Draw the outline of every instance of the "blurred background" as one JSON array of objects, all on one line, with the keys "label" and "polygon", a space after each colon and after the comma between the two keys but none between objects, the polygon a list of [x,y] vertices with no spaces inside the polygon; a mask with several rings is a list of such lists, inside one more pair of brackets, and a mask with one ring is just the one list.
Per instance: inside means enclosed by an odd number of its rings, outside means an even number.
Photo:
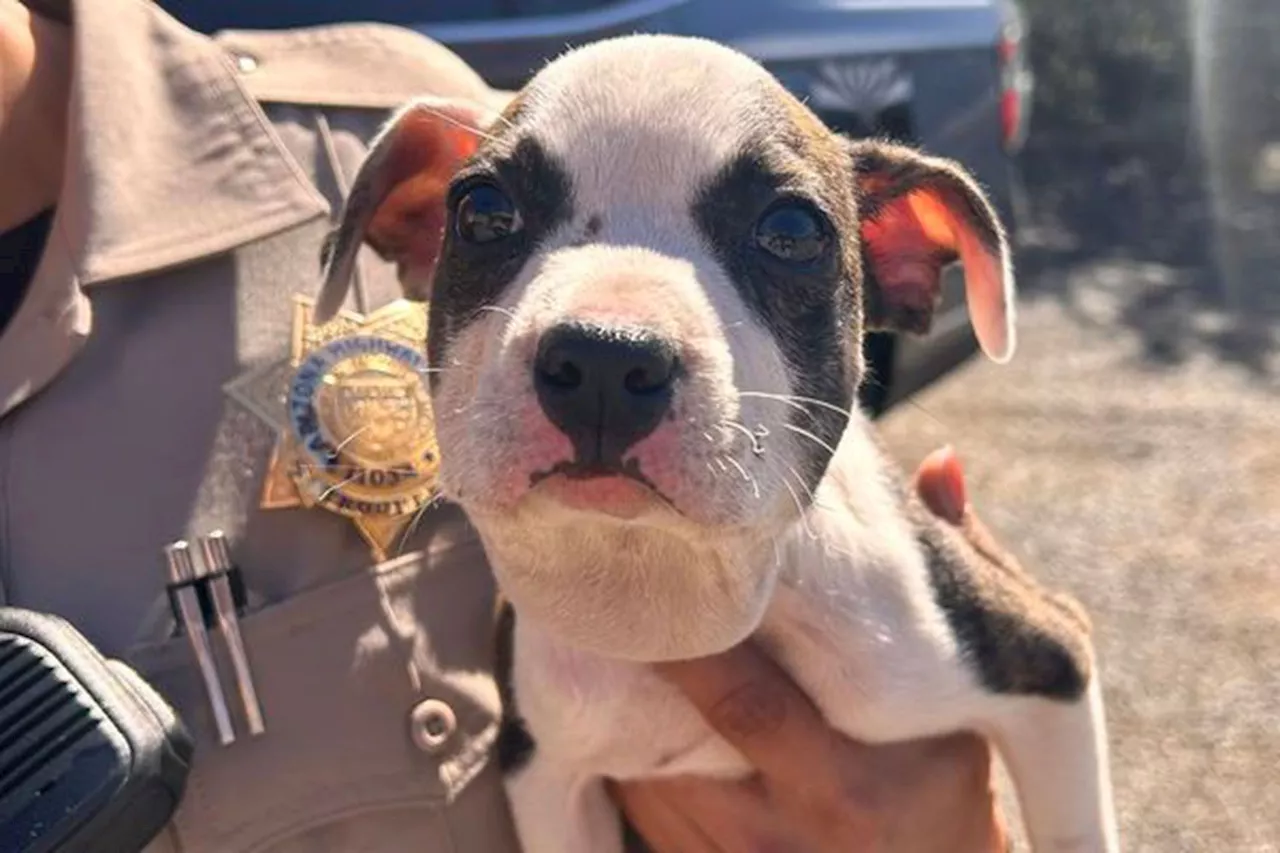
[{"label": "blurred background", "polygon": [[1020,298],[1020,349],[1010,365],[996,366],[975,355],[957,270],[952,272],[935,330],[924,339],[877,336],[867,344],[876,375],[864,396],[904,468],[944,442],[953,443],[968,467],[971,495],[990,523],[1038,576],[1080,597],[1094,617],[1109,712],[1115,781],[1128,851],[1280,852],[1280,258],[1280,0],[408,0],[167,0],[163,5],[196,29],[299,26],[365,19],[412,27],[450,45],[495,85],[514,88],[564,47],[628,31],[662,31],[704,36],[731,44],[761,60],[835,128],[850,134],[890,136],[962,161],[987,188],[1013,234]]}]

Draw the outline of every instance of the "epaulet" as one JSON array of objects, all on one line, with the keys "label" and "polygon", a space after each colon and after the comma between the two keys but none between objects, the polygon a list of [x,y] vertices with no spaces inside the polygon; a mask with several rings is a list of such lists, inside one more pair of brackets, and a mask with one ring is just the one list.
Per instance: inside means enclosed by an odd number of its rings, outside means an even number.
[{"label": "epaulet", "polygon": [[318,106],[393,109],[416,96],[431,95],[486,101],[494,95],[480,75],[448,48],[427,37],[406,28],[374,23],[356,23],[273,31],[223,30],[214,39],[228,54],[249,94],[260,102],[287,103]]}]

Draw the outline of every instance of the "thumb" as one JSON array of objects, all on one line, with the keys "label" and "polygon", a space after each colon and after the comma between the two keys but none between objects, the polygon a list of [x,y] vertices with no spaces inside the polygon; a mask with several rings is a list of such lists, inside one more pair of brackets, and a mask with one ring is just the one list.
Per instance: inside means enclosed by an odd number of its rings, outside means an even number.
[{"label": "thumb", "polygon": [[918,467],[915,479],[916,491],[931,512],[952,524],[959,525],[962,521],[968,503],[962,465],[953,448],[947,445],[929,454]]}]

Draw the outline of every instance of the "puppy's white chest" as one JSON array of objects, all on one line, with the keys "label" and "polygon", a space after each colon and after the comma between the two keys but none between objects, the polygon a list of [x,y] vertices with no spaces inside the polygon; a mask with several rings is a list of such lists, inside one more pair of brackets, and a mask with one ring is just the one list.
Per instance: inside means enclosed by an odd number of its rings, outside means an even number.
[{"label": "puppy's white chest", "polygon": [[534,625],[516,622],[514,678],[520,713],[537,743],[537,750],[555,756],[556,762],[589,774],[621,779],[690,773],[731,776],[745,772],[747,765],[738,753],[714,735],[684,696],[644,665],[607,659],[560,644]]},{"label": "puppy's white chest", "polygon": [[[756,637],[840,731],[866,741],[890,741],[950,730],[966,706],[972,684],[946,646],[951,639],[932,630],[931,614],[914,612],[921,603],[898,595],[856,600],[853,586],[831,589],[819,584],[811,589],[779,588]],[[594,775],[628,778],[686,774],[732,776],[744,773],[748,766],[738,752],[718,737],[683,695],[644,665],[605,659],[561,645],[536,626],[517,623],[515,686],[522,714],[539,746],[563,762]]]}]

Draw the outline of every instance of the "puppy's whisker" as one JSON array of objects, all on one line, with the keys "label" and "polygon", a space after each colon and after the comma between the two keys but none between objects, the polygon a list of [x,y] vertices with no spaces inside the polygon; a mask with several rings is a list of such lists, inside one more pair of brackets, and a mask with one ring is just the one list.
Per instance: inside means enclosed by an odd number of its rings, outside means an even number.
[{"label": "puppy's whisker", "polygon": [[[813,525],[813,515],[809,509],[816,509],[820,511],[826,508],[816,500],[812,498],[812,492],[803,479],[796,470],[788,465],[789,472],[795,477],[797,482],[803,490],[811,496],[810,502],[801,512],[800,519],[803,530],[811,541],[818,541],[820,537]],[[795,494],[794,490],[790,486],[789,478],[784,474],[780,478],[790,491]]]},{"label": "puppy's whisker", "polygon": [[724,461],[736,469],[745,481],[749,480],[750,476],[744,467],[734,459],[731,457],[725,457]]},{"label": "puppy's whisker", "polygon": [[922,413],[940,427],[944,429],[949,428],[946,423],[916,401],[908,397],[903,399],[903,402]]},{"label": "puppy's whisker", "polygon": [[761,457],[764,453],[764,447],[761,441],[762,436],[758,435],[743,424],[733,421],[724,421],[719,424],[720,426],[740,432],[748,438],[752,452],[756,455]]},{"label": "puppy's whisker", "polygon": [[502,318],[500,331],[496,333],[495,337],[499,339],[506,339],[510,334],[513,326],[517,320],[517,315],[511,310],[502,306],[494,305],[482,305],[476,311],[477,318],[483,313],[491,313],[500,315]]},{"label": "puppy's whisker", "polygon": [[802,428],[790,424],[784,423],[782,427],[811,440],[826,450],[834,456],[836,452],[835,448],[814,434]]},{"label": "puppy's whisker", "polygon": [[837,508],[832,506],[829,502],[822,500],[801,474],[796,469],[793,465],[783,462],[786,469],[801,487],[809,498],[810,505],[818,509],[828,511],[833,511]]},{"label": "puppy's whisker", "polygon": [[436,494],[422,505],[414,514],[401,533],[396,546],[396,555],[402,555],[411,536],[417,529],[427,511],[443,501],[443,495]]},{"label": "puppy's whisker", "polygon": [[440,110],[434,108],[427,105],[420,105],[424,110],[449,124],[475,134],[489,141],[498,141],[498,137],[484,132],[463,122],[456,119]]},{"label": "puppy's whisker", "polygon": [[495,121],[500,123],[511,129],[515,129],[515,124],[501,112],[491,112],[492,115]]},{"label": "puppy's whisker", "polygon": [[315,464],[298,460],[293,463],[297,470],[311,474],[320,474],[330,472],[335,468],[340,466],[331,466]]},{"label": "puppy's whisker", "polygon": [[795,479],[808,496],[811,503],[816,505],[818,503],[816,495],[813,490],[794,466],[788,463],[783,463],[787,470]]},{"label": "puppy's whisker", "polygon": [[316,499],[318,503],[322,503],[332,495],[343,487],[355,481],[360,478],[361,474],[359,472],[347,478],[326,488]]},{"label": "puppy's whisker", "polygon": [[792,498],[797,510],[800,521],[806,534],[812,539],[816,540],[817,534],[810,524],[807,512],[797,492],[783,474],[779,478]]},{"label": "puppy's whisker", "polygon": [[801,395],[788,395],[765,392],[747,391],[740,391],[737,396],[775,401],[789,405],[807,413],[809,406],[814,406],[832,411],[847,417],[852,417],[851,411],[823,400]]},{"label": "puppy's whisker", "polygon": [[[801,521],[804,531],[812,541],[821,541],[824,559],[834,556],[851,558],[855,555],[851,550],[834,545],[829,537],[819,537],[812,524],[813,514],[802,510]],[[843,512],[841,508],[819,498],[812,488],[806,483],[805,479],[793,466],[786,464],[787,473],[791,475],[810,498],[809,508],[821,512]],[[778,471],[783,484],[798,497],[790,486],[788,476]]]},{"label": "puppy's whisker", "polygon": [[746,469],[732,457],[727,458],[728,463],[738,471],[746,482],[750,485],[756,498],[760,499],[761,495],[758,481],[748,473]]},{"label": "puppy's whisker", "polygon": [[498,313],[508,317],[514,321],[516,318],[516,314],[511,310],[502,306],[491,304],[487,304],[479,307],[478,311],[485,312],[489,312]]},{"label": "puppy's whisker", "polygon": [[[942,420],[914,399],[910,397],[905,397],[900,400],[901,403],[910,406],[919,411],[939,426],[946,429],[948,425]],[[865,381],[870,384],[883,388],[884,384],[873,377],[868,377]]]},{"label": "puppy's whisker", "polygon": [[797,401],[787,398],[782,395],[771,395],[759,394],[751,392],[740,392],[739,397],[755,397],[773,402],[780,402],[806,414],[811,416],[810,410]]},{"label": "puppy's whisker", "polygon": [[514,416],[513,413],[524,399],[519,391],[508,394],[496,396],[473,397],[464,407],[471,412],[473,418],[483,417],[501,421],[509,419]]}]

